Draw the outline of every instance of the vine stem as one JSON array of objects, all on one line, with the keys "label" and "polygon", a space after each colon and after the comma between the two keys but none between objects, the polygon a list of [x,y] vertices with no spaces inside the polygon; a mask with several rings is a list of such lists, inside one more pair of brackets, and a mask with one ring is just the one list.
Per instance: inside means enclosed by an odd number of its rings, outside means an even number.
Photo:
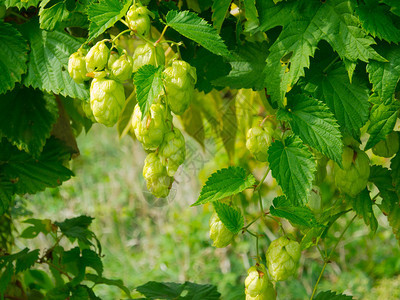
[{"label": "vine stem", "polygon": [[121,32],[112,39],[111,42],[114,43],[119,37],[125,33],[130,32],[128,31],[132,31],[129,29],[127,29]]},{"label": "vine stem", "polygon": [[354,216],[346,226],[343,230],[337,241],[327,257],[324,260],[324,264],[313,290],[313,292],[310,298],[310,300],[312,300],[314,297],[319,283],[322,277],[327,265],[328,264],[333,253],[338,245],[342,239],[345,233],[356,217],[357,215],[355,214]]},{"label": "vine stem", "polygon": [[257,257],[257,261],[258,263],[260,258],[259,253],[259,236],[256,234],[250,231],[246,228],[245,230],[251,235],[255,237],[256,239],[256,249]]},{"label": "vine stem", "polygon": [[261,187],[261,186],[265,180],[270,170],[269,166],[268,165],[266,171],[264,175],[260,181],[254,189],[254,191],[258,191]]},{"label": "vine stem", "polygon": [[325,73],[326,73],[329,68],[335,63],[336,63],[339,58],[339,56],[337,56],[328,66],[324,68],[322,72]]},{"label": "vine stem", "polygon": [[168,27],[168,25],[166,25],[163,30],[160,36],[156,42],[154,44],[156,45],[160,42],[164,35]]}]

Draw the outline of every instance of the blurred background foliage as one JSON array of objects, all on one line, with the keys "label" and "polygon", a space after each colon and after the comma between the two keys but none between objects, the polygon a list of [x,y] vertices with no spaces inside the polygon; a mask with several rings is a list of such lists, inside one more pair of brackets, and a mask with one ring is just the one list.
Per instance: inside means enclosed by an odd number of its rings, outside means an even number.
[{"label": "blurred background foliage", "polygon": [[[26,225],[20,222],[31,216],[61,221],[68,217],[84,214],[96,217],[92,229],[98,236],[103,246],[105,277],[121,278],[130,290],[150,280],[182,282],[187,280],[199,283],[216,284],[224,299],[244,299],[244,280],[247,270],[255,261],[255,239],[248,235],[239,235],[232,246],[221,249],[213,248],[208,237],[208,224],[212,209],[210,206],[190,207],[196,200],[203,183],[212,172],[229,164],[225,150],[217,145],[211,146],[204,151],[191,137],[186,136],[189,157],[182,167],[168,199],[155,199],[146,189],[141,169],[146,154],[138,143],[127,137],[120,140],[114,130],[95,124],[87,134],[83,133],[77,139],[81,155],[70,163],[76,176],[58,188],[50,189],[32,196],[28,195],[24,198],[18,198],[12,212],[19,234]],[[372,235],[361,219],[354,222],[339,245],[331,263],[326,268],[319,290],[331,290],[351,294],[357,299],[400,299],[400,247],[385,219],[377,209],[376,214],[380,225],[376,234]],[[322,262],[318,250],[314,247],[303,252],[298,278],[277,283],[278,299],[308,299],[321,270]],[[279,227],[273,220],[266,219],[253,225],[253,229],[266,235],[259,241],[264,253],[270,241],[281,234]],[[346,223],[351,219],[351,215],[340,218],[329,231],[326,246],[331,248]],[[100,286],[95,288],[97,294],[103,299],[118,299],[122,294],[116,287]],[[268,176],[264,189],[264,207],[268,207],[275,194],[276,183]],[[32,247],[46,248],[46,239],[39,235],[39,239],[15,241],[15,248]],[[249,216],[258,212],[257,201],[243,197],[241,201]],[[328,202],[332,195],[330,172],[322,188],[323,201]],[[262,177],[263,166],[253,165],[257,177]],[[284,223],[284,230],[296,234],[289,223]],[[254,164],[244,155],[237,155],[244,162]],[[236,149],[240,149],[241,138],[239,136]],[[209,155],[216,156],[213,161]]]}]

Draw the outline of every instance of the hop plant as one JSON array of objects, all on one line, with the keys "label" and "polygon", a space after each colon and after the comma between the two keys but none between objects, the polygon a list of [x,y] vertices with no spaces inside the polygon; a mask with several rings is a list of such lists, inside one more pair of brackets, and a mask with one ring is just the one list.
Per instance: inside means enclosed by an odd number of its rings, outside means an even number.
[{"label": "hop plant", "polygon": [[110,58],[108,62],[108,67],[111,73],[112,78],[114,78],[119,81],[123,82],[130,78],[131,78],[133,65],[133,61],[132,57],[128,55],[126,51],[124,50],[121,56],[118,57],[118,55],[114,54],[110,56]]},{"label": "hop plant", "polygon": [[160,147],[159,154],[162,164],[166,167],[167,172],[169,176],[174,176],[174,175],[179,167],[184,161],[186,153],[185,142],[184,138],[182,134],[179,129],[175,128],[174,127],[173,131],[168,132],[165,136],[163,142]]},{"label": "hop plant", "polygon": [[160,46],[156,46],[150,45],[147,43],[145,44],[139,45],[135,50],[133,54],[133,66],[132,71],[135,72],[141,67],[147,64],[150,64],[155,66],[158,65],[164,65],[165,63],[165,56],[163,48]]},{"label": "hop plant", "polygon": [[81,106],[82,110],[86,117],[92,121],[92,122],[96,122],[96,120],[94,116],[92,111],[90,102],[85,101],[81,101]]},{"label": "hop plant", "polygon": [[248,275],[245,280],[245,288],[246,300],[276,300],[276,292],[272,283],[269,279],[267,271],[264,265],[258,263],[247,271]]},{"label": "hop plant", "polygon": [[347,194],[352,197],[354,197],[359,193],[366,187],[368,180],[370,172],[369,159],[366,153],[360,150],[354,150],[348,146],[343,149],[342,160],[342,164],[343,168],[336,164],[334,168],[335,174],[335,181],[338,188],[343,192]]},{"label": "hop plant", "polygon": [[247,131],[246,138],[246,147],[254,157],[258,160],[262,162],[266,162],[268,158],[268,149],[272,142],[273,129],[268,128],[264,129],[259,126],[254,126]]},{"label": "hop plant", "polygon": [[150,30],[150,26],[151,24],[149,15],[152,14],[147,8],[137,1],[136,2],[136,3],[131,6],[126,15],[127,23],[128,21],[129,28],[138,34],[147,36],[149,34]]},{"label": "hop plant", "polygon": [[214,212],[210,220],[210,238],[213,242],[212,246],[219,248],[223,248],[229,245],[233,239],[234,237],[234,233],[233,233],[228,229],[225,226],[219,218],[216,212]]},{"label": "hop plant", "polygon": [[192,100],[194,91],[194,86],[197,80],[196,69],[186,62],[181,60],[175,60],[170,67],[166,68],[163,73],[164,75],[164,84],[166,92],[169,108],[170,106],[171,111],[177,115],[183,114],[189,106]]},{"label": "hop plant", "polygon": [[101,41],[99,42],[98,42],[90,49],[85,58],[86,64],[86,68],[88,72],[99,71],[103,70],[104,68],[107,64],[110,52],[108,48],[105,44],[105,43]]},{"label": "hop plant", "polygon": [[321,211],[321,199],[320,188],[317,186],[313,186],[310,195],[308,205],[312,211],[317,212],[317,213]]},{"label": "hop plant", "polygon": [[396,154],[399,149],[399,137],[398,132],[394,131],[387,135],[385,139],[377,143],[372,149],[372,151],[375,155],[388,158],[394,156],[392,155]]},{"label": "hop plant", "polygon": [[117,121],[119,117],[121,111],[124,105],[125,100],[125,96],[124,89],[122,84],[110,79],[102,78],[94,78],[91,84],[90,93],[90,104],[95,120],[100,123],[110,127],[114,125]]},{"label": "hop plant", "polygon": [[266,260],[269,273],[274,281],[286,280],[291,276],[295,274],[301,254],[300,244],[297,242],[290,239],[286,236],[283,236],[273,241],[272,241],[266,253]]},{"label": "hop plant", "polygon": [[160,146],[163,141],[165,135],[171,125],[171,121],[166,110],[165,106],[162,104],[152,104],[150,108],[149,114],[142,119],[142,114],[140,108],[138,104],[136,104],[132,118],[132,127],[137,139],[142,143],[143,147],[147,150],[156,150]]},{"label": "hop plant", "polygon": [[168,196],[173,179],[172,177],[168,176],[167,171],[165,167],[161,162],[159,156],[155,153],[151,153],[146,157],[143,171],[143,175],[146,180],[148,190],[155,196],[159,198],[163,198]]},{"label": "hop plant", "polygon": [[79,49],[78,51],[74,53],[69,57],[68,66],[68,70],[69,74],[74,81],[79,84],[90,79],[90,77],[86,76],[87,72],[85,58],[87,51],[83,49]]}]

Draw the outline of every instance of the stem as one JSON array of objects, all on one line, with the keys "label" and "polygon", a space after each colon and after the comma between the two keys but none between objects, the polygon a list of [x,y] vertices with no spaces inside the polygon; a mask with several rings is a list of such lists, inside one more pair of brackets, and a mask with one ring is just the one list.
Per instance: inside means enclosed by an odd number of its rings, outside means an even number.
[{"label": "stem", "polygon": [[257,262],[259,262],[259,237],[258,235],[252,232],[247,229],[246,230],[247,232],[256,238],[256,246],[257,258]]},{"label": "stem", "polygon": [[27,22],[28,20],[29,22],[29,19],[13,11],[11,11],[7,12],[11,15],[13,15],[21,19],[22,20]]},{"label": "stem", "polygon": [[52,267],[62,274],[66,276],[71,282],[72,278],[69,274],[58,267],[52,263],[48,261],[45,262],[45,263]]},{"label": "stem", "polygon": [[335,63],[336,63],[336,61],[341,57],[337,56],[326,68],[323,68],[325,69],[321,72],[326,73],[329,68]]},{"label": "stem", "polygon": [[127,29],[121,32],[111,40],[112,43],[116,42],[114,41],[116,40],[123,34],[132,30],[129,29]]},{"label": "stem", "polygon": [[312,300],[315,294],[319,283],[321,279],[326,267],[330,260],[333,253],[338,245],[342,239],[344,235],[344,234],[352,223],[356,217],[358,215],[354,215],[354,216],[346,226],[339,237],[339,238],[330,252],[328,256],[324,259],[325,261],[322,269],[315,285],[310,300]]},{"label": "stem", "polygon": [[166,25],[163,30],[158,40],[154,43],[155,45],[159,43],[163,37],[168,27],[168,25]]},{"label": "stem", "polygon": [[241,229],[243,230],[247,230],[247,228],[248,228],[260,218],[260,216],[259,216],[256,218],[247,225],[246,226]]},{"label": "stem", "polygon": [[268,165],[265,173],[263,177],[258,184],[254,189],[254,191],[258,191],[261,187],[261,186],[266,178],[270,170],[269,166]]},{"label": "stem", "polygon": [[264,217],[264,212],[262,200],[260,188],[258,191],[259,199],[259,203],[262,214],[263,219]]},{"label": "stem", "polygon": [[123,19],[120,19],[120,23],[121,22],[129,28],[129,24]]}]

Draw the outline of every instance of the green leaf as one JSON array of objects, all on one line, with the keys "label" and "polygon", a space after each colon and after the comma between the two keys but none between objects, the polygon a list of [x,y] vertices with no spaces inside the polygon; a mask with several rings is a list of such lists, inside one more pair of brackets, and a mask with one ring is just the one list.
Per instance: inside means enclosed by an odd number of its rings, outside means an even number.
[{"label": "green leaf", "polygon": [[53,300],[64,300],[69,298],[70,294],[70,290],[68,285],[66,283],[65,285],[54,287],[56,288],[52,289],[46,293],[46,299]]},{"label": "green leaf", "polygon": [[38,157],[51,133],[52,128],[58,117],[58,109],[54,97],[44,97],[41,91],[25,88],[14,90],[4,95],[0,95],[0,135],[7,137],[10,142],[18,147],[18,149],[23,150],[31,154],[35,157]]},{"label": "green leaf", "polygon": [[371,99],[374,103],[370,113],[370,124],[368,128],[368,132],[370,136],[366,145],[365,150],[369,149],[376,145],[379,141],[384,140],[388,134],[392,131],[397,121],[398,111],[400,107],[400,101],[394,101],[386,105],[382,103],[380,99],[373,96],[372,95]]},{"label": "green leaf", "polygon": [[16,82],[21,82],[21,75],[25,73],[27,69],[26,63],[28,58],[27,51],[28,53],[28,47],[27,43],[20,33],[11,24],[0,21],[0,94],[2,94],[9,90],[13,89]]},{"label": "green leaf", "polygon": [[192,12],[186,11],[179,11],[172,10],[168,12],[166,17],[167,25],[174,29],[184,36],[198,43],[205,48],[211,52],[216,54],[229,57],[231,55],[223,41],[214,28],[203,19],[202,19],[196,14]]},{"label": "green leaf", "polygon": [[123,17],[124,17],[130,6],[132,2],[131,0],[101,0],[98,2],[91,2],[87,9],[87,13],[90,21],[89,34],[88,41],[90,41],[97,37]]},{"label": "green leaf", "polygon": [[15,273],[18,273],[26,270],[31,268],[39,258],[39,249],[35,249],[35,250],[30,251],[21,257],[19,257],[16,261],[16,266]]},{"label": "green leaf", "polygon": [[220,31],[222,25],[229,8],[230,4],[231,4],[232,0],[213,0],[212,11],[213,11],[212,18],[213,23],[218,32]]},{"label": "green leaf", "polygon": [[115,286],[119,288],[123,291],[124,291],[127,296],[131,298],[130,291],[123,283],[122,280],[116,280],[108,279],[94,274],[86,273],[85,276],[87,280],[91,281],[97,285],[98,284],[105,284],[111,286]]},{"label": "green leaf", "polygon": [[219,170],[211,175],[202,189],[200,195],[198,199],[192,206],[196,206],[210,202],[213,202],[218,200],[241,192],[248,188],[252,187],[255,183],[255,179],[252,174],[246,175],[246,171],[240,167],[230,167]]},{"label": "green leaf", "polygon": [[70,54],[76,51],[82,45],[69,35],[59,31],[48,32],[40,29],[38,23],[34,20],[21,26],[21,30],[23,34],[27,39],[32,47],[29,55],[28,72],[24,80],[24,85],[43,90],[48,92],[85,100],[89,98],[89,93],[88,89],[85,85],[75,83],[68,73],[67,68],[68,61]]},{"label": "green leaf", "polygon": [[340,294],[336,294],[336,292],[328,291],[325,291],[318,293],[314,299],[317,300],[350,300],[354,298],[351,296]]},{"label": "green leaf", "polygon": [[313,227],[318,227],[322,225],[318,224],[312,211],[308,207],[304,206],[293,206],[288,200],[285,196],[277,196],[273,201],[273,205],[271,205],[270,210],[271,215],[286,219],[292,223],[298,225],[308,227],[308,228]]},{"label": "green leaf", "polygon": [[[378,188],[380,197],[382,198],[382,202],[379,206],[381,210],[388,213],[390,212],[392,203],[398,202],[398,196],[397,196],[395,187],[396,183],[393,179],[393,172],[396,177],[397,169],[392,171],[388,169],[378,165],[373,165],[370,169],[369,181],[374,183],[377,188]],[[393,167],[396,165],[394,163]]]},{"label": "green leaf", "polygon": [[253,43],[247,42],[234,51],[232,58],[228,60],[231,67],[229,74],[211,81],[215,86],[228,87],[235,89],[240,89],[242,88],[260,90],[264,89],[264,79],[261,75],[265,66],[265,61],[268,54],[268,47],[267,43]]},{"label": "green leaf", "polygon": [[83,249],[82,252],[82,256],[81,261],[85,266],[93,268],[97,273],[100,276],[102,276],[103,270],[103,264],[98,254],[92,250],[88,249]]},{"label": "green leaf", "polygon": [[88,245],[93,245],[89,240],[94,236],[93,232],[88,229],[88,228],[92,222],[93,218],[87,216],[81,215],[81,216],[64,220],[63,222],[54,222],[54,224],[58,226],[63,234],[68,237],[73,239],[77,238],[80,241]]},{"label": "green leaf", "polygon": [[264,73],[266,87],[273,101],[283,106],[284,98],[288,88],[293,87],[300,77],[304,76],[304,68],[308,68],[310,64],[309,57],[314,55],[315,51],[320,40],[326,40],[339,55],[341,57],[353,61],[361,60],[367,62],[371,59],[386,61],[370,46],[375,44],[374,40],[370,37],[359,27],[357,18],[352,14],[353,10],[349,0],[334,0],[325,2],[309,1],[305,2],[298,10],[297,16],[287,24],[285,24],[281,33],[278,38],[271,47]]},{"label": "green leaf", "polygon": [[26,239],[30,239],[34,238],[40,233],[42,233],[46,235],[50,232],[51,228],[51,221],[48,219],[28,219],[22,222],[34,225],[28,227],[21,233],[21,237]]},{"label": "green leaf", "polygon": [[382,0],[382,2],[383,2],[390,6],[392,8],[390,9],[392,13],[397,15],[400,16],[400,2],[399,4],[398,0]]},{"label": "green leaf", "polygon": [[294,19],[298,18],[298,11],[297,9],[298,1],[292,1],[288,3],[280,3],[276,5],[273,0],[265,0],[261,1],[257,1],[257,9],[259,14],[260,24],[259,31],[266,31],[278,26],[284,27],[290,23]]},{"label": "green leaf", "polygon": [[40,19],[40,29],[50,30],[50,31],[54,29],[58,23],[62,22],[68,18],[70,14],[67,8],[66,0],[45,0],[40,3],[40,9],[39,13]]},{"label": "green leaf", "polygon": [[0,297],[3,297],[8,285],[11,281],[12,277],[14,273],[14,267],[11,261],[7,265],[0,278]]},{"label": "green leaf", "polygon": [[63,162],[71,157],[69,150],[64,147],[61,142],[53,138],[48,140],[40,156],[36,159],[24,152],[19,150],[8,142],[4,137],[0,144],[0,173],[3,173],[7,181],[13,184],[13,192],[19,194],[23,194],[27,193],[32,194],[43,190],[47,187],[54,187],[58,186],[64,181],[69,179],[73,174],[70,170],[63,166]]},{"label": "green leaf", "polygon": [[321,237],[321,236],[325,229],[324,227],[313,227],[309,229],[303,237],[300,244],[302,250],[304,250],[316,245],[317,245]]},{"label": "green leaf", "polygon": [[219,218],[228,230],[229,230],[233,233],[236,234],[243,228],[244,224],[244,220],[242,215],[240,211],[224,203],[218,202],[220,201],[215,201],[214,203],[213,201],[214,208]]},{"label": "green leaf", "polygon": [[12,202],[14,195],[14,187],[12,183],[8,180],[7,179],[5,175],[0,173],[0,215],[2,215],[7,211],[8,211],[11,201]]},{"label": "green leaf", "polygon": [[317,88],[315,95],[318,99],[323,100],[334,114],[338,122],[341,126],[342,131],[351,135],[356,139],[358,139],[361,127],[367,122],[369,114],[369,109],[370,105],[368,101],[369,95],[369,91],[364,82],[356,76],[353,76],[353,80],[351,84],[347,73],[342,63],[337,63],[325,73],[320,70],[310,70],[310,74],[309,81],[315,84]]},{"label": "green leaf", "polygon": [[163,67],[161,66],[157,67],[148,64],[143,66],[135,73],[134,78],[134,82],[136,86],[136,93],[137,99],[140,109],[142,113],[142,119],[146,116],[154,100],[156,100],[159,95],[163,89],[163,83],[161,75],[162,75]]},{"label": "green leaf", "polygon": [[360,2],[356,9],[358,15],[362,25],[366,32],[372,35],[374,38],[377,37],[382,40],[386,40],[388,43],[392,42],[396,43],[400,41],[400,29],[395,26],[396,22],[389,12],[390,8],[388,6],[382,5],[376,0],[368,0],[364,2],[366,3]]},{"label": "green leaf", "polygon": [[221,295],[217,290],[216,286],[205,284],[207,285],[202,285],[189,282],[186,282],[182,284],[169,282],[162,283],[162,282],[149,281],[145,284],[136,288],[136,290],[142,294],[148,299],[167,299],[171,300],[176,299],[183,299],[181,295],[183,291],[188,291],[184,298],[187,299],[217,300],[220,299]]},{"label": "green leaf", "polygon": [[250,32],[255,31],[258,27],[260,23],[259,21],[258,14],[256,6],[256,1],[254,0],[244,0],[243,4],[244,4],[245,13],[246,19],[247,20],[245,24],[245,32]]},{"label": "green leaf", "polygon": [[292,97],[288,98],[288,103],[287,110],[282,110],[278,111],[278,118],[283,117],[288,120],[294,133],[300,136],[303,141],[320,152],[341,165],[343,144],[341,138],[342,137],[336,120],[327,106],[323,103],[311,97],[309,97],[303,94],[297,94]]},{"label": "green leaf", "polygon": [[5,0],[4,3],[4,5],[8,8],[12,7],[16,7],[20,10],[23,8],[27,9],[30,7],[36,7],[41,0],[29,0],[25,1],[17,0]]},{"label": "green leaf", "polygon": [[268,159],[273,176],[277,181],[288,198],[292,205],[299,206],[305,205],[312,187],[312,183],[316,169],[316,164],[311,152],[304,144],[298,136],[290,136],[283,143],[277,139],[269,148],[268,152],[269,156]]},{"label": "green leaf", "polygon": [[389,47],[380,47],[379,50],[388,60],[388,62],[372,61],[367,65],[367,71],[369,74],[369,79],[373,86],[373,91],[377,93],[382,98],[383,103],[388,104],[392,101],[395,90],[398,83],[400,79],[400,45],[392,45]]},{"label": "green leaf", "polygon": [[400,151],[398,151],[395,156],[395,157],[392,158],[390,162],[390,167],[392,171],[392,182],[395,188],[397,194],[400,198]]},{"label": "green leaf", "polygon": [[68,299],[73,300],[90,299],[89,296],[88,289],[86,286],[82,285],[77,285],[79,286],[73,287],[75,288],[71,290],[72,294],[70,298]]},{"label": "green leaf", "polygon": [[374,214],[372,207],[373,202],[372,201],[368,190],[366,189],[365,189],[354,198],[347,198],[347,200],[352,206],[357,215],[358,216],[362,218],[367,226],[370,226],[372,232],[376,232],[378,225],[378,223]]}]

